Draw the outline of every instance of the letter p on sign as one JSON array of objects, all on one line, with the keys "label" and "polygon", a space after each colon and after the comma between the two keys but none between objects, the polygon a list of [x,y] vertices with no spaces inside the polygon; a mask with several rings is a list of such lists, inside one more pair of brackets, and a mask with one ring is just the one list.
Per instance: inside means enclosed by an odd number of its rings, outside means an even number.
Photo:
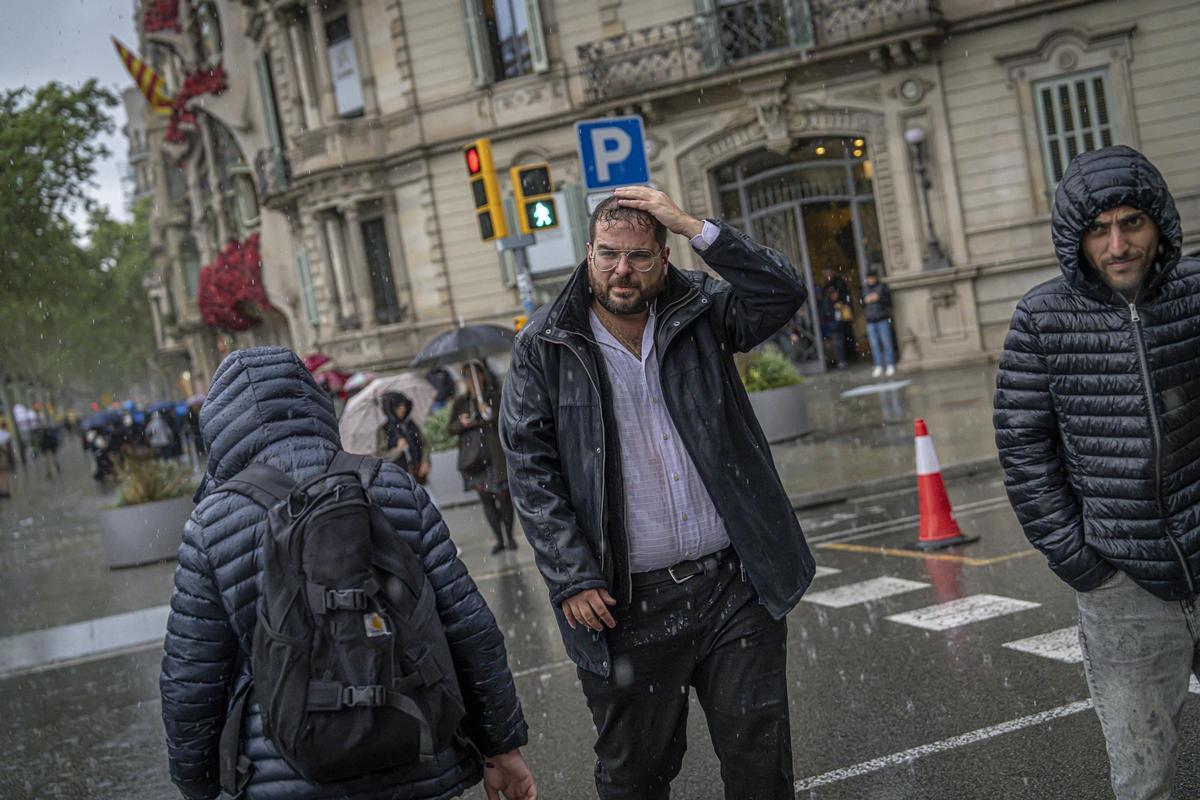
[{"label": "letter p on sign", "polygon": [[583,167],[585,185],[588,191],[609,189],[624,185],[647,183],[649,179],[649,166],[646,156],[645,139],[642,119],[637,116],[616,118],[606,118],[577,122],[576,126],[580,159]]}]

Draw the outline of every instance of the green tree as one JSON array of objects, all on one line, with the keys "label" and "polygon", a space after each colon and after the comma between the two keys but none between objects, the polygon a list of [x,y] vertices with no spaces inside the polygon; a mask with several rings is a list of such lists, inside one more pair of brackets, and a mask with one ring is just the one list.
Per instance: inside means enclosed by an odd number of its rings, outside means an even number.
[{"label": "green tree", "polygon": [[[96,161],[110,154],[96,137],[115,128],[105,109],[116,104],[116,98],[91,80],[77,89],[53,82],[34,91],[23,89],[0,93],[0,313],[4,328],[0,341],[0,372],[34,383],[64,388],[77,395],[111,391],[124,394],[131,382],[145,376],[154,344],[149,309],[141,283],[150,267],[147,208],[141,207],[130,222],[115,221],[86,195],[95,174]],[[82,241],[69,216],[78,209],[91,211],[87,242]]]}]

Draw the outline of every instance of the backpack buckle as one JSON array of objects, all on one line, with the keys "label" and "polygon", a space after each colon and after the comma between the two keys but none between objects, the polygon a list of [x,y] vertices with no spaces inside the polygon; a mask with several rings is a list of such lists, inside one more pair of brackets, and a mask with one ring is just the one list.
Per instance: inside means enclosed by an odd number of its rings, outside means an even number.
[{"label": "backpack buckle", "polygon": [[324,595],[324,602],[326,610],[365,610],[367,606],[366,592],[360,589],[326,589]]},{"label": "backpack buckle", "polygon": [[386,695],[385,688],[381,685],[372,685],[368,686],[346,686],[342,688],[342,706],[347,707],[374,707],[386,704]]}]

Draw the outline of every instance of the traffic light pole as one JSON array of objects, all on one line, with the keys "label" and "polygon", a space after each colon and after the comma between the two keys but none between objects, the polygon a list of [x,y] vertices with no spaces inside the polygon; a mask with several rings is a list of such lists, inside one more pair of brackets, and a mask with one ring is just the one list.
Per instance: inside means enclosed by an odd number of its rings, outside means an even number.
[{"label": "traffic light pole", "polygon": [[[516,270],[516,280],[521,301],[526,315],[532,315],[535,308],[532,277],[529,268],[526,248],[536,244],[536,237],[531,234],[519,234],[495,240],[498,251],[512,251]],[[509,230],[519,230],[519,227],[513,227]]]}]

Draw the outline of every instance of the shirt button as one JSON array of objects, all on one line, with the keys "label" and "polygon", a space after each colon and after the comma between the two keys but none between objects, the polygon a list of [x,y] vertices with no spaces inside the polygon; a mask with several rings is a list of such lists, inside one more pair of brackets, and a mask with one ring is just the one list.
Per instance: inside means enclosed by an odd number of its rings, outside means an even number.
[{"label": "shirt button", "polygon": [[675,481],[679,481],[681,476],[677,473],[673,473],[673,478]]},{"label": "shirt button", "polygon": [[688,513],[684,513],[680,516],[682,517],[682,521],[687,521],[688,519]]},{"label": "shirt button", "polygon": [[664,441],[665,441],[669,440],[670,436],[669,434],[665,433],[664,433],[662,437]]}]

